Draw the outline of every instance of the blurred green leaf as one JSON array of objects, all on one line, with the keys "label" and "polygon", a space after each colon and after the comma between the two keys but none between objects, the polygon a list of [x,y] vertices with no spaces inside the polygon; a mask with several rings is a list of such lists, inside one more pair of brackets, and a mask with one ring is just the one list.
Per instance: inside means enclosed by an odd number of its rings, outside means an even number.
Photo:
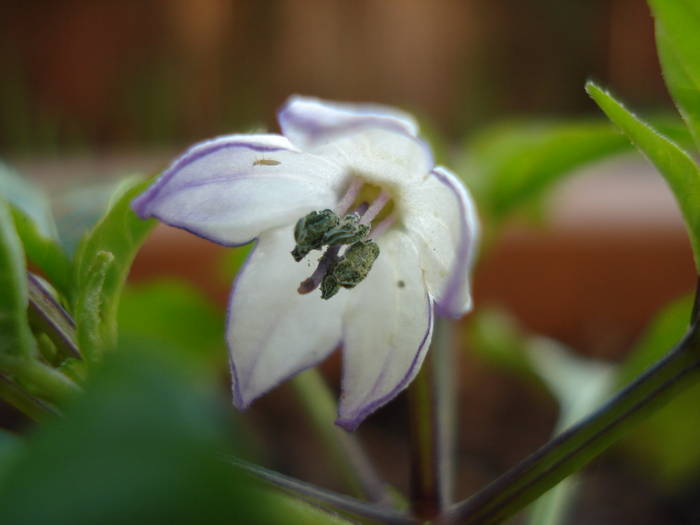
[{"label": "blurred green leaf", "polygon": [[0,483],[12,464],[22,451],[23,443],[19,437],[5,430],[0,429]]},{"label": "blurred green leaf", "polygon": [[119,307],[118,320],[120,339],[148,338],[162,343],[162,347],[181,356],[191,362],[193,366],[202,366],[208,368],[221,365],[225,361],[226,353],[224,342],[224,314],[207,300],[200,292],[191,286],[179,281],[164,281],[144,285],[127,287],[124,291]]},{"label": "blurred green leaf", "polygon": [[[555,341],[548,338],[525,334],[507,314],[499,311],[486,309],[472,316],[469,333],[470,349],[476,350],[480,356],[495,365],[504,368],[530,380],[535,380],[549,392],[559,405],[559,417],[553,433],[557,434],[586,416],[610,395],[615,384],[612,365],[580,357]],[[556,525],[562,522],[576,491],[577,481],[575,476],[562,481],[537,500],[530,511],[529,522],[535,525]]]},{"label": "blurred green leaf", "polygon": [[37,429],[0,484],[0,522],[15,525],[71,524],[78,525],[139,523],[158,524],[305,523],[319,523],[318,510],[291,506],[287,498],[264,492],[231,469],[221,458],[230,452],[231,441],[223,411],[212,391],[192,381],[187,364],[143,344],[110,355],[92,377],[84,394],[67,407],[65,417],[51,421]]},{"label": "blurred green leaf", "polygon": [[108,273],[114,263],[115,258],[112,252],[104,251],[98,251],[91,260],[91,266],[85,269],[86,278],[82,284],[73,308],[76,325],[76,336],[79,348],[83,356],[93,360],[97,359],[105,349],[111,347],[116,341],[116,337],[110,337],[109,330],[104,314],[105,281]]},{"label": "blurred green leaf", "polygon": [[67,253],[74,254],[87,231],[93,228],[106,212],[115,195],[121,194],[127,186],[133,184],[134,177],[127,177],[103,180],[88,179],[75,181],[65,188],[53,195],[52,199],[56,212],[56,221],[61,243]]},{"label": "blurred green leaf", "polygon": [[552,185],[577,168],[629,148],[627,143],[608,123],[592,121],[577,122],[510,122],[487,128],[469,141],[459,173],[465,177],[465,181],[473,191],[481,213],[490,221],[497,224],[506,219],[513,212],[521,210],[532,202],[537,202]]},{"label": "blurred green leaf", "polygon": [[680,112],[695,138],[696,144],[700,147],[700,4],[694,0],[649,0],[656,22],[656,42],[666,83]]},{"label": "blurred green leaf", "polygon": [[466,325],[467,329],[466,335],[469,350],[483,360],[500,369],[506,370],[531,381],[538,383],[544,387],[542,380],[535,372],[527,352],[527,342],[525,336],[512,317],[502,310],[494,308],[482,308],[471,315]]},{"label": "blurred green leaf", "polygon": [[36,225],[30,218],[21,211],[13,208],[12,213],[17,232],[23,244],[27,258],[43,272],[54,287],[65,296],[69,294],[71,263],[68,257],[59,244],[54,240],[41,234]]},{"label": "blurred green leaf", "polygon": [[43,236],[55,240],[57,239],[57,232],[52,213],[50,204],[43,192],[30,181],[0,162],[0,196],[6,200],[9,204],[24,213],[35,225],[38,233]]},{"label": "blurred green leaf", "polygon": [[[696,386],[690,388],[671,403],[640,425],[640,429],[628,437],[621,450],[633,456],[636,463],[642,466],[652,474],[655,480],[663,486],[673,488],[695,479],[700,471],[700,449],[697,445],[700,441],[700,425],[698,425],[697,408],[700,404],[700,386]],[[664,356],[669,349],[680,340],[688,327],[692,305],[692,297],[687,296],[673,302],[663,309],[647,329],[628,356],[619,368],[618,379],[620,385],[626,384],[653,363]]]},{"label": "blurred green leaf", "polygon": [[700,273],[700,171],[691,157],[675,143],[660,134],[649,125],[639,119],[608,93],[592,82],[588,82],[585,87],[588,93],[606,114],[648,158],[656,167],[663,176],[670,187],[682,212],[689,234],[698,273]]},{"label": "blurred green leaf", "polygon": [[27,358],[35,353],[35,342],[30,329],[27,317],[28,298],[27,281],[27,275],[21,242],[16,232],[9,208],[5,201],[0,198],[0,356],[7,356]]},{"label": "blurred green leaf", "polygon": [[[80,317],[99,315],[99,334],[96,338],[90,335],[91,342],[102,341],[96,346],[82,349],[90,359],[98,358],[101,352],[115,344],[116,336],[117,309],[120,295],[135,255],[148,234],[155,225],[155,220],[140,220],[130,207],[131,201],[149,185],[151,181],[132,180],[114,196],[113,202],[104,216],[83,239],[76,253],[73,274],[73,296],[74,316],[78,325],[80,343],[86,339],[81,337]],[[98,268],[105,268],[104,280],[97,279],[93,272]],[[107,268],[103,266],[105,254],[111,254],[113,259]],[[96,296],[96,287],[100,288]],[[93,310],[99,306],[98,312]]]},{"label": "blurred green leaf", "polygon": [[70,268],[70,262],[66,254],[59,245],[57,232],[49,201],[40,189],[4,164],[0,163],[0,198],[4,198],[10,206],[15,223],[15,227],[24,247],[24,251],[28,259],[44,272],[51,282],[63,293],[67,292]]}]

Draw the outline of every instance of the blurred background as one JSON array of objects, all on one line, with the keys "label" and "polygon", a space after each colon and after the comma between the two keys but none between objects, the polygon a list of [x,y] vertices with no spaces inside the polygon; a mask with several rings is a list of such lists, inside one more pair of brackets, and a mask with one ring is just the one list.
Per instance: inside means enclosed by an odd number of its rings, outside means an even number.
[{"label": "blurred background", "polygon": [[[653,21],[645,2],[638,0],[393,0],[268,0],[152,0],[139,2],[41,1],[5,0],[0,10],[0,156],[53,192],[60,221],[78,224],[90,211],[80,211],[75,203],[97,203],[114,178],[131,173],[155,174],[189,143],[216,135],[275,128],[275,110],[293,92],[344,101],[370,101],[399,106],[416,114],[438,149],[438,158],[469,180],[479,178],[468,157],[470,139],[495,122],[532,119],[603,120],[583,89],[586,79],[595,78],[641,113],[672,115],[673,108],[662,79],[655,51]],[[562,341],[578,355],[616,362],[624,360],[658,310],[695,286],[691,255],[678,211],[661,178],[636,154],[628,153],[580,168],[574,177],[555,187],[537,213],[518,213],[488,230],[488,242],[475,276],[476,308],[505,310],[513,326]],[[476,489],[546,441],[556,422],[556,404],[539,385],[526,381],[474,351],[468,319],[460,327],[460,495]],[[691,465],[679,475],[660,476],[661,462],[641,440],[598,460],[587,471],[574,523],[696,523],[700,515],[700,470]],[[135,262],[131,281],[141,286],[166,277],[187,280],[222,313],[233,271],[242,256],[175,230],[159,227]],[[249,415],[270,466],[332,487],[335,482],[313,458],[313,448],[283,387],[260,401]],[[393,483],[405,488],[408,470],[404,403],[401,399],[369,419],[359,432]],[[325,374],[337,384],[338,356],[324,365]]]}]

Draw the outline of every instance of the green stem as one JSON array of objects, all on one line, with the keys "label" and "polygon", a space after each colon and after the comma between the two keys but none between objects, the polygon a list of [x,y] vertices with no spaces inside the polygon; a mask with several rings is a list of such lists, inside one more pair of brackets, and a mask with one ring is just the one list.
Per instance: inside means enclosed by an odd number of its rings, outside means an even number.
[{"label": "green stem", "polygon": [[51,402],[58,402],[81,391],[79,386],[60,372],[32,358],[18,357],[0,354],[0,368],[9,374],[32,395],[45,399]]},{"label": "green stem", "polygon": [[537,451],[473,496],[450,509],[442,518],[446,522],[455,522],[473,524],[499,523],[516,513],[566,477],[584,466],[619,438],[635,424],[654,412],[685,389],[700,380],[700,338],[695,322],[689,332],[673,350],[595,412],[553,439]]},{"label": "green stem", "polygon": [[455,398],[453,374],[454,370],[450,326],[449,321],[438,319],[434,329],[432,349],[426,362],[408,390],[410,430],[411,440],[411,499],[414,515],[423,519],[430,519],[438,515],[446,506],[451,496],[454,464],[453,460],[455,419],[454,414]]},{"label": "green stem", "polygon": [[347,513],[357,518],[369,519],[373,522],[395,525],[415,525],[416,521],[411,517],[390,507],[387,507],[346,496],[279,473],[234,457],[227,457],[228,462],[247,473],[253,477],[289,494],[294,497],[311,503],[334,512]]},{"label": "green stem", "polygon": [[23,390],[8,378],[0,374],[0,398],[8,403],[30,418],[35,421],[42,421],[55,414],[54,410],[51,407],[40,400],[31,396]]},{"label": "green stem", "polygon": [[387,502],[390,497],[385,484],[377,473],[358,440],[352,435],[334,425],[337,413],[336,403],[333,395],[321,374],[314,368],[306,371],[296,377],[292,383],[300,400],[305,407],[307,414],[335,464],[341,473],[350,490],[354,495],[377,502]]}]

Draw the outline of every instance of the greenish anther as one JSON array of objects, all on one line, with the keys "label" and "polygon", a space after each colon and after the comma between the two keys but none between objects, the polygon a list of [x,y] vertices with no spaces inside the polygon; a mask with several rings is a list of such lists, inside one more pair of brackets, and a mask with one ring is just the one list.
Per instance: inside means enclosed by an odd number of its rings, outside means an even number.
[{"label": "greenish anther", "polygon": [[[379,254],[380,250],[376,242],[370,240],[365,241],[358,241],[348,248],[345,253],[332,267],[328,273],[328,278],[333,280],[339,286],[346,288],[352,288],[365,279]],[[328,286],[330,290],[330,282]]]},{"label": "greenish anther", "polygon": [[319,249],[325,244],[324,239],[325,234],[339,224],[340,220],[336,214],[330,209],[326,209],[319,212],[314,211],[299,219],[295,225],[294,234],[296,245],[291,253],[295,261],[299,262],[312,250]]},{"label": "greenish anther", "polygon": [[320,286],[322,299],[328,299],[335,295],[339,290],[340,286],[336,280],[330,272],[324,276]]},{"label": "greenish anther", "polygon": [[323,244],[333,245],[346,244],[351,244],[361,240],[366,236],[369,231],[369,225],[360,224],[360,215],[353,213],[344,217],[337,226],[333,227],[324,234]]}]

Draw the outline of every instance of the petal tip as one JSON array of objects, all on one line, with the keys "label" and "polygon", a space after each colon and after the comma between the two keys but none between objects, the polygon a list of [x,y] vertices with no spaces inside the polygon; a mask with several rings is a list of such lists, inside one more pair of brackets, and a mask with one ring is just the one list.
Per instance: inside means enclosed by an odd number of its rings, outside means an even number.
[{"label": "petal tip", "polygon": [[131,202],[131,208],[140,219],[147,219],[151,217],[149,209],[149,204],[151,200],[150,189],[140,195]]},{"label": "petal tip", "polygon": [[344,418],[338,417],[335,421],[335,425],[340,427],[349,432],[353,432],[357,429],[359,425],[364,419],[364,417],[359,417],[354,418]]}]

